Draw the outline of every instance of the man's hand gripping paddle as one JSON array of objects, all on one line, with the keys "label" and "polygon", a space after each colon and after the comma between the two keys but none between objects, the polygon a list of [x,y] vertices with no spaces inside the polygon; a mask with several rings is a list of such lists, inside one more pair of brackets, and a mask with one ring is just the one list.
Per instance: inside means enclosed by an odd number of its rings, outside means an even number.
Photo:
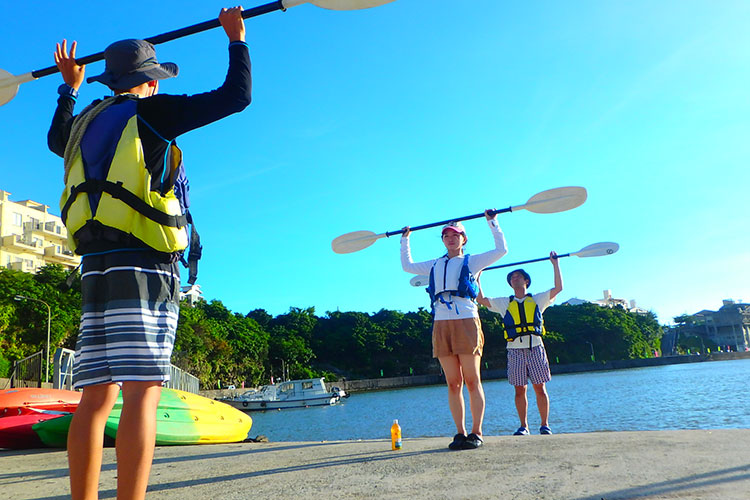
[{"label": "man's hand gripping paddle", "polygon": [[[583,258],[610,255],[616,253],[619,249],[619,244],[612,242],[602,242],[589,245],[576,252],[566,253],[568,254],[558,255],[557,259],[565,257],[574,256]],[[517,262],[489,267],[485,268],[482,272],[495,269],[517,266],[524,264],[549,260],[549,256]],[[427,286],[429,283],[429,276],[421,275],[413,277],[410,281],[411,285],[417,287]]]},{"label": "man's hand gripping paddle", "polygon": [[[278,0],[242,12],[242,18],[247,19],[253,17],[307,3],[330,10],[359,10],[379,6],[395,0]],[[56,65],[16,76],[0,68],[0,107],[13,99],[17,93],[20,84],[59,72]],[[200,23],[144,39],[155,45],[211,29],[221,26],[217,18]],[[76,59],[77,64],[83,65],[104,59],[104,51]]]}]

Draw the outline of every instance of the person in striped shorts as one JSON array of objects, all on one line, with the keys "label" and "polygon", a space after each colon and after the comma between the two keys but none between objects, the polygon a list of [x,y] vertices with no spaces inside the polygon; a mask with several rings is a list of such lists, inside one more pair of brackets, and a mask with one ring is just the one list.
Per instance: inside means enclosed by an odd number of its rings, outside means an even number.
[{"label": "person in striped shorts", "polygon": [[156,414],[163,384],[170,379],[170,362],[179,315],[180,286],[179,257],[187,245],[187,200],[177,195],[177,180],[184,169],[175,140],[177,136],[242,110],[250,103],[251,84],[250,61],[241,6],[222,10],[218,18],[229,40],[229,66],[224,83],[214,91],[191,95],[158,94],[160,80],[176,76],[179,68],[173,63],[158,63],[153,45],[145,40],[128,39],[112,43],[105,51],[105,72],[87,80],[105,84],[115,94],[95,101],[75,117],[72,113],[85,70],[75,59],[76,42],[68,50],[66,40],[56,46],[55,61],[64,79],[48,136],[49,149],[65,159],[65,190],[61,204],[70,248],[82,256],[82,314],[74,361],[74,388],[83,390],[81,401],[73,417],[68,434],[68,454],[72,499],[97,499],[105,424],[120,392],[123,400],[116,440],[117,468],[117,499],[141,499],[145,497],[156,440]]},{"label": "person in striped shorts", "polygon": [[515,387],[515,404],[520,421],[520,426],[513,435],[530,435],[527,417],[527,383],[530,379],[536,395],[536,399],[541,421],[540,434],[553,434],[549,424],[549,398],[545,384],[551,380],[549,364],[542,337],[544,330],[542,314],[563,288],[562,278],[556,253],[551,251],[550,256],[554,274],[554,287],[547,291],[532,295],[526,292],[531,283],[531,276],[522,269],[511,271],[507,276],[507,281],[515,293],[508,297],[489,298],[483,295],[481,285],[477,302],[502,316],[506,332],[508,362],[507,367],[509,383]]}]

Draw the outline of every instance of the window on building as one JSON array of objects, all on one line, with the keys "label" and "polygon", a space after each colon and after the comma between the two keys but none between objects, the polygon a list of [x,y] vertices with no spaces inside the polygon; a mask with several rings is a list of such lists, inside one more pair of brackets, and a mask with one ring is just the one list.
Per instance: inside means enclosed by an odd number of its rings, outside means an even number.
[{"label": "window on building", "polygon": [[13,225],[18,226],[22,226],[22,215],[19,213],[13,212]]}]

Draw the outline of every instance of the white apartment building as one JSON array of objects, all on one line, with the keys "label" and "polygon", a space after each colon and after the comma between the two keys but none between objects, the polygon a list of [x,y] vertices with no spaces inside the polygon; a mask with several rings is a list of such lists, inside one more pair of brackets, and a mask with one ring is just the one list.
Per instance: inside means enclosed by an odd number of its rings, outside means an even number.
[{"label": "white apartment building", "polygon": [[67,231],[60,217],[49,213],[49,206],[30,200],[10,201],[10,193],[0,189],[0,266],[11,269],[34,273],[47,264],[59,264],[68,269],[74,269],[80,262],[80,258],[67,248]]},{"label": "white apartment building", "polygon": [[610,290],[603,290],[603,298],[594,300],[584,300],[576,298],[572,298],[563,303],[566,305],[577,305],[585,303],[593,303],[603,307],[608,307],[610,308],[619,307],[629,312],[640,314],[646,314],[650,312],[637,306],[635,300],[628,300],[621,298],[614,298]]}]

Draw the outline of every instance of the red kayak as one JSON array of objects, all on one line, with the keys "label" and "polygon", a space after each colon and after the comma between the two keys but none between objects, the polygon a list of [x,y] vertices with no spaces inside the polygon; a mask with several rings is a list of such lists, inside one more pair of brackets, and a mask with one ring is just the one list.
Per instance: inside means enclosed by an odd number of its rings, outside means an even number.
[{"label": "red kayak", "polygon": [[29,414],[34,413],[33,409],[51,411],[74,412],[80,402],[81,392],[56,389],[26,388],[15,388],[13,389],[0,390],[0,417]]},{"label": "red kayak", "polygon": [[32,426],[37,423],[52,419],[58,418],[66,414],[62,412],[47,413],[33,411],[27,414],[6,416],[0,418],[0,448],[22,449],[35,448],[43,448],[45,446],[35,431],[32,430]]}]

